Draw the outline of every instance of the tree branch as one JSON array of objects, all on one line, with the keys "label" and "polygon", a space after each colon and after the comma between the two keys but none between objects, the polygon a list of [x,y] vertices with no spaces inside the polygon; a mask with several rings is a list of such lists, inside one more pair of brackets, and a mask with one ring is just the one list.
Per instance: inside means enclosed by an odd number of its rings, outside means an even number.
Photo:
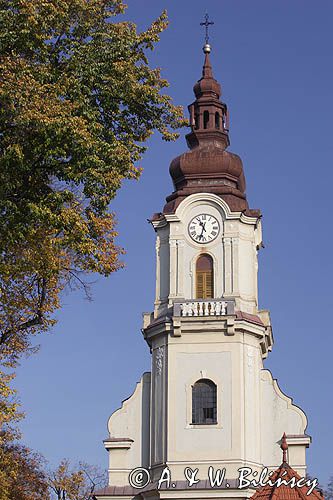
[{"label": "tree branch", "polygon": [[44,316],[43,309],[44,304],[46,299],[47,283],[47,279],[43,277],[41,285],[40,297],[37,310],[35,316],[29,320],[26,321],[15,327],[9,329],[3,332],[0,337],[0,346],[6,343],[10,337],[17,333],[28,329],[35,326],[42,324]]}]

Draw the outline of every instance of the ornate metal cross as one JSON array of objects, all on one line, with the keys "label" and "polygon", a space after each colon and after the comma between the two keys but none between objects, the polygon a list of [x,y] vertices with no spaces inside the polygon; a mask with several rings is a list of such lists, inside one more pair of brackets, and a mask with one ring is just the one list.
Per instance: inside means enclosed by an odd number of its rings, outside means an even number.
[{"label": "ornate metal cross", "polygon": [[208,44],[209,42],[209,34],[208,29],[209,31],[209,26],[214,24],[214,22],[210,21],[209,20],[209,16],[207,12],[205,15],[205,22],[201,22],[200,24],[201,26],[205,26],[205,43]]}]

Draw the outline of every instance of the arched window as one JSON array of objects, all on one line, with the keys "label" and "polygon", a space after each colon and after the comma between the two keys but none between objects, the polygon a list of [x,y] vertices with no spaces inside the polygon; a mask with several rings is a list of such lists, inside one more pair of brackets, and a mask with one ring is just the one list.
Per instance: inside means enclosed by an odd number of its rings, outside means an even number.
[{"label": "arched window", "polygon": [[203,115],[204,129],[207,129],[208,128],[209,120],[209,113],[208,111],[204,111]]},{"label": "arched window", "polygon": [[217,387],[215,383],[208,379],[200,379],[192,386],[192,424],[217,424]]},{"label": "arched window", "polygon": [[216,112],[215,115],[215,127],[216,129],[220,129],[220,116],[218,112]]},{"label": "arched window", "polygon": [[206,254],[201,254],[197,260],[196,265],[196,298],[201,299],[214,298],[213,267],[213,258]]}]

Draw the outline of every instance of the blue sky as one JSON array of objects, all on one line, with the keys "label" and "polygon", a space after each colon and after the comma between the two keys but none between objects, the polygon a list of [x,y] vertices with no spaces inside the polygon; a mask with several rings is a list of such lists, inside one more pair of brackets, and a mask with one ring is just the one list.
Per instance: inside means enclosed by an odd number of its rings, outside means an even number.
[{"label": "blue sky", "polygon": [[[247,195],[251,207],[262,209],[265,248],[260,252],[260,306],[271,310],[275,345],[266,365],[277,379],[282,390],[304,409],[309,419],[308,433],[314,438],[308,453],[309,472],[325,483],[333,470],[332,452],[333,446],[332,416],[333,410],[332,369],[333,334],[331,315],[333,310],[332,223],[333,144],[331,139],[333,108],[332,26],[333,4],[330,0],[305,0],[211,0],[206,3],[210,16],[216,22],[211,30],[213,74],[222,83],[223,98],[229,107],[231,117],[230,150],[242,156],[247,182]],[[149,351],[141,335],[142,311],[152,311],[155,279],[154,233],[146,218],[163,208],[165,196],[173,192],[168,167],[171,159],[186,149],[183,137],[173,144],[163,142],[156,134],[149,143],[149,149],[141,163],[144,171],[139,182],[126,182],[111,208],[117,212],[119,223],[119,243],[126,248],[126,267],[109,278],[98,280],[93,286],[93,302],[87,302],[80,293],[64,295],[57,325],[51,333],[40,337],[41,349],[37,355],[22,361],[16,384],[27,416],[22,425],[24,441],[55,465],[65,456],[73,461],[81,460],[107,467],[107,455],[101,442],[107,435],[106,426],[107,418],[133,390],[142,373],[150,368]],[[129,7],[125,16],[144,28],[166,7],[171,23],[151,57],[152,64],[163,68],[163,74],[171,83],[168,91],[176,103],[186,106],[193,100],[192,86],[201,75],[203,30],[199,25],[205,12],[205,3],[198,0],[176,2],[169,0],[128,0]]]}]

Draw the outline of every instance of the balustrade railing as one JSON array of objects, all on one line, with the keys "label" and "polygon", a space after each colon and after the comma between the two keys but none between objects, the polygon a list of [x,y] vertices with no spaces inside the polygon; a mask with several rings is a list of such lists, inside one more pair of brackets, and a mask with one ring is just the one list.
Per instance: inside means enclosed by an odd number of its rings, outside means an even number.
[{"label": "balustrade railing", "polygon": [[228,305],[230,309],[231,303],[226,301],[218,300],[202,300],[198,301],[188,301],[175,304],[175,314],[185,317],[188,316],[223,316],[229,314],[228,309]]}]

